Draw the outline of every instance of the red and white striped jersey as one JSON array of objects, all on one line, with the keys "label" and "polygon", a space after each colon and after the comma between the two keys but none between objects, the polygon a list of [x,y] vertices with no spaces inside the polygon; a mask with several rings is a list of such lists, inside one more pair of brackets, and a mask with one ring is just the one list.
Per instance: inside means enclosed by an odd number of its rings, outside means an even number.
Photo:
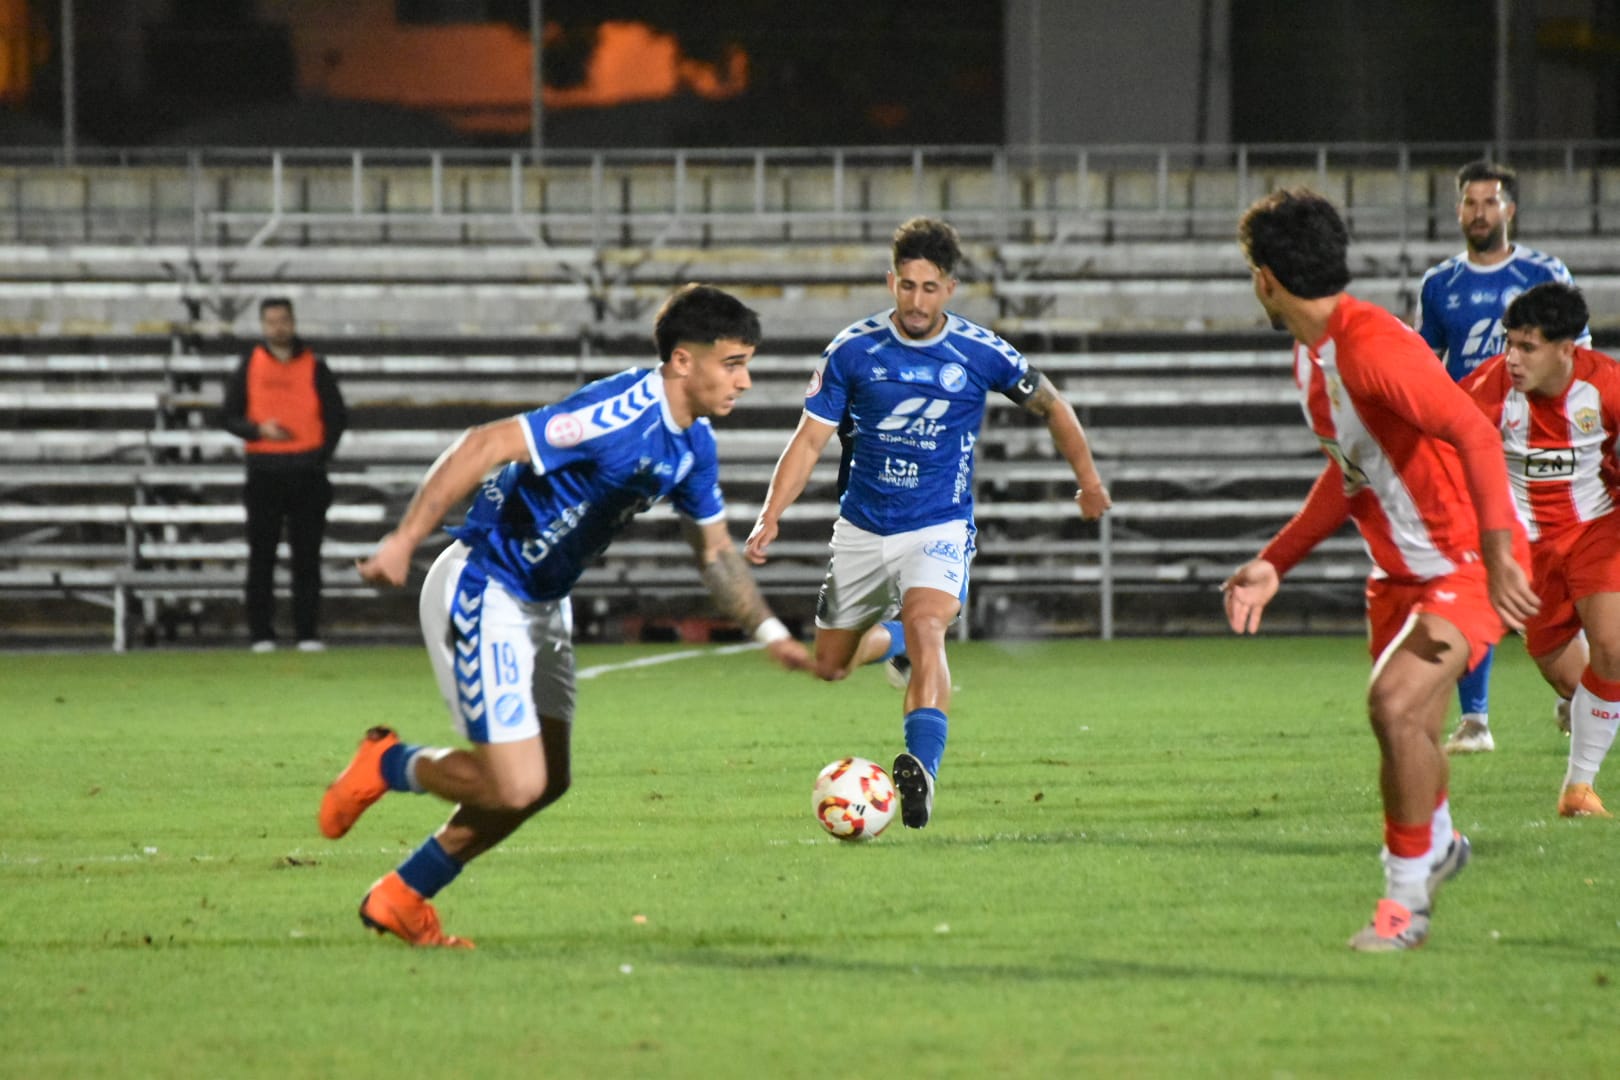
[{"label": "red and white striped jersey", "polygon": [[1568,528],[1612,513],[1620,502],[1620,468],[1615,459],[1616,432],[1620,430],[1620,365],[1604,354],[1578,346],[1575,350],[1573,379],[1565,391],[1556,397],[1527,394],[1514,389],[1503,354],[1490,359],[1461,383],[1499,431],[1518,513],[1533,541],[1558,535]]},{"label": "red and white striped jersey", "polygon": [[1344,295],[1336,307],[1322,339],[1310,347],[1296,345],[1293,361],[1305,415],[1330,463],[1302,509],[1262,553],[1283,573],[1350,516],[1356,523],[1379,574],[1396,580],[1422,581],[1450,574],[1463,564],[1480,560],[1480,530],[1514,528],[1515,517],[1499,446],[1492,429],[1441,367],[1419,335],[1379,306]]}]

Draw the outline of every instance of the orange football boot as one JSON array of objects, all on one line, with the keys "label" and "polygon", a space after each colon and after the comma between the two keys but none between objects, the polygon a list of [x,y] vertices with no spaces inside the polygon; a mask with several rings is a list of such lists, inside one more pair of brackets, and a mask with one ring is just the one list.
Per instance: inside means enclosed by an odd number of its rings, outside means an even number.
[{"label": "orange football boot", "polygon": [[400,743],[397,735],[391,728],[376,726],[367,731],[350,763],[326,789],[318,814],[318,821],[321,831],[327,838],[337,839],[345,835],[367,808],[383,796],[389,789],[381,774],[381,756],[390,747]]},{"label": "orange football boot", "polygon": [[1558,813],[1563,817],[1597,817],[1608,818],[1614,816],[1608,812],[1590,784],[1570,784],[1562,792],[1558,805]]},{"label": "orange football boot", "polygon": [[472,941],[443,933],[437,912],[431,904],[403,881],[395,870],[377,881],[363,899],[359,909],[360,918],[364,925],[380,934],[391,933],[413,946],[470,949],[475,947]]}]

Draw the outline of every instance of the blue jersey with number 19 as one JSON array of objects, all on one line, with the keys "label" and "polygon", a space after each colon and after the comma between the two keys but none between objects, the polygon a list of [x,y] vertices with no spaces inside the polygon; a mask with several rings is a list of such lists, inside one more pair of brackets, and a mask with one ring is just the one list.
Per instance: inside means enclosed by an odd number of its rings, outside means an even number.
[{"label": "blue jersey with number 19", "polygon": [[[1453,380],[1461,380],[1488,359],[1506,350],[1502,316],[1513,299],[1533,286],[1549,282],[1574,284],[1569,271],[1560,259],[1517,244],[1505,261],[1484,267],[1471,262],[1464,251],[1432,267],[1422,278],[1416,328],[1432,349],[1442,357]],[[1589,330],[1582,335],[1581,344],[1590,343]]]},{"label": "blue jersey with number 19", "polygon": [[974,451],[989,391],[1010,391],[1027,371],[1026,358],[991,331],[949,312],[941,332],[928,340],[909,340],[895,330],[890,311],[849,326],[828,345],[806,391],[806,412],[821,423],[849,426],[848,482],[840,501],[842,515],[856,526],[879,535],[892,535],[954,520],[972,520]]},{"label": "blue jersey with number 19", "polygon": [[566,596],[581,575],[634,516],[668,497],[680,513],[702,525],[722,519],[726,511],[719,486],[716,442],[706,417],[682,430],[671,417],[661,374],[652,369],[632,369],[588,384],[557,403],[522,415],[531,461],[511,463],[483,483],[462,525],[448,531],[471,548],[470,559],[513,594],[528,601],[550,601]]}]

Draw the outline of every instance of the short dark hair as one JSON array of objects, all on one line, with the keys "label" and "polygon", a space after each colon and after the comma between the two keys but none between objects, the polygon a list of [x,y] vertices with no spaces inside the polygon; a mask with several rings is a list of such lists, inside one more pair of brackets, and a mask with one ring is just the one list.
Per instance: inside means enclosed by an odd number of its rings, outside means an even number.
[{"label": "short dark hair", "polygon": [[893,235],[892,264],[896,269],[904,262],[916,259],[923,259],[935,264],[946,276],[954,276],[956,268],[962,257],[958,233],[953,226],[941,220],[924,217],[914,217],[901,224]]},{"label": "short dark hair", "polygon": [[1517,173],[1512,167],[1482,159],[1467,163],[1459,169],[1457,175],[1457,190],[1460,199],[1468,184],[1485,181],[1498,181],[1509,202],[1517,203],[1518,188]]},{"label": "short dark hair", "polygon": [[1546,282],[1535,286],[1516,297],[1508,306],[1502,318],[1504,330],[1521,330],[1538,329],[1546,341],[1572,341],[1584,334],[1589,322],[1589,311],[1581,291],[1574,286],[1558,282]]},{"label": "short dark hair", "polygon": [[710,344],[723,340],[734,340],[749,346],[757,346],[763,338],[758,314],[729,293],[709,285],[689,283],[674,292],[662,305],[655,319],[654,338],[661,361],[668,362],[679,343]]},{"label": "short dark hair", "polygon": [[282,296],[270,296],[261,300],[258,307],[259,315],[261,319],[268,309],[279,307],[287,310],[290,316],[294,314],[293,304],[290,298]]},{"label": "short dark hair", "polygon": [[1350,280],[1347,258],[1348,231],[1340,215],[1326,198],[1306,188],[1278,190],[1253,202],[1240,219],[1237,239],[1251,266],[1268,268],[1284,288],[1301,299],[1317,299],[1344,291]]}]

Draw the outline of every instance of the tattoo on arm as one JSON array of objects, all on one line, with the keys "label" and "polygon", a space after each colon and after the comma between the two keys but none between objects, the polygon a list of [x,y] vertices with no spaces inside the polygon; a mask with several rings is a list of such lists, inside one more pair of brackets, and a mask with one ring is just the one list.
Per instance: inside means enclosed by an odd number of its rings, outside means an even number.
[{"label": "tattoo on arm", "polygon": [[713,599],[723,613],[735,621],[750,634],[772,615],[742,556],[734,547],[725,547],[702,567],[702,577]]},{"label": "tattoo on arm", "polygon": [[1024,408],[1038,416],[1045,418],[1050,414],[1058,399],[1056,388],[1046,376],[1042,375],[1038,385],[1032,395],[1022,403]]}]

